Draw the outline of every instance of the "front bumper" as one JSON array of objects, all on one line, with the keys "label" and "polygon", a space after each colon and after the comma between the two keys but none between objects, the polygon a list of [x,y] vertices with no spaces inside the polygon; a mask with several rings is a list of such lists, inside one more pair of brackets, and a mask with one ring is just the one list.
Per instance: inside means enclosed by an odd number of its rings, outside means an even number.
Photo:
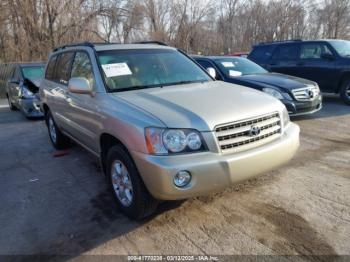
[{"label": "front bumper", "polygon": [[[299,146],[299,128],[296,124],[290,123],[285,130],[284,134],[278,139],[262,146],[246,151],[233,154],[225,154],[209,152],[183,155],[169,156],[155,156],[132,151],[131,153],[142,178],[148,190],[155,198],[163,200],[171,200],[182,199],[202,195],[221,190],[233,184],[250,178],[262,173],[272,170],[289,161],[295,154]],[[181,170],[186,170],[190,172],[192,176],[190,184],[183,188],[179,188],[174,185],[173,180],[174,175]]]},{"label": "front bumper", "polygon": [[25,98],[20,99],[19,102],[20,109],[26,117],[30,117],[37,118],[43,117],[44,115],[40,108],[40,102],[38,98],[34,97],[35,98],[29,98],[23,99]]},{"label": "front bumper", "polygon": [[320,94],[315,100],[311,101],[307,101],[303,102],[299,101],[281,100],[281,101],[286,107],[290,115],[291,116],[295,116],[311,114],[316,112],[322,109],[322,97]]}]

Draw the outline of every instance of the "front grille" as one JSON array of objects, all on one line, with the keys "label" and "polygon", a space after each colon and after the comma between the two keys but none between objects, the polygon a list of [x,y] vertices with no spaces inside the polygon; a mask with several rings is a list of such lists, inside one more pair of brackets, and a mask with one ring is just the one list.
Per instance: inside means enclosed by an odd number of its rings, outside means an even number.
[{"label": "front grille", "polygon": [[[215,131],[218,142],[222,152],[231,151],[240,151],[254,146],[254,142],[260,141],[262,143],[271,141],[279,136],[281,132],[281,120],[279,115],[276,111],[276,113],[266,115],[255,118],[223,125],[216,127]],[[257,129],[260,131],[254,133],[252,129]]]},{"label": "front grille", "polygon": [[292,90],[293,95],[296,100],[299,101],[311,101],[317,98],[320,92],[319,88],[316,86],[308,86],[301,88]]}]

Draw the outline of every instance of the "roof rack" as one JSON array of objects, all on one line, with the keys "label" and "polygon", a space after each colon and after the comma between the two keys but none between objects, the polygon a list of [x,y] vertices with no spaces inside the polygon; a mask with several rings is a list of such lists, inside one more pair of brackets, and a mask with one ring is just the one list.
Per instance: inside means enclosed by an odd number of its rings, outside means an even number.
[{"label": "roof rack", "polygon": [[299,42],[304,40],[301,39],[289,39],[285,40],[271,41],[265,42],[261,42],[256,45],[261,45],[270,44],[277,43],[292,42]]},{"label": "roof rack", "polygon": [[[59,50],[62,50],[69,47],[85,46],[94,48],[97,45],[108,45],[119,44],[121,43],[107,42],[92,42],[84,41],[86,42],[81,42],[69,44],[64,45],[56,47],[53,50],[53,52],[55,52]],[[160,41],[142,41],[138,42],[133,42],[133,44],[155,44],[163,46],[169,46],[165,43]]]},{"label": "roof rack", "polygon": [[79,42],[81,43],[76,43],[63,45],[58,47],[55,47],[53,50],[53,52],[63,49],[68,48],[66,47],[70,47],[83,46],[94,47],[94,44],[90,42]]},{"label": "roof rack", "polygon": [[137,42],[133,42],[133,44],[155,44],[165,46],[169,46],[165,43],[160,41],[141,41]]}]

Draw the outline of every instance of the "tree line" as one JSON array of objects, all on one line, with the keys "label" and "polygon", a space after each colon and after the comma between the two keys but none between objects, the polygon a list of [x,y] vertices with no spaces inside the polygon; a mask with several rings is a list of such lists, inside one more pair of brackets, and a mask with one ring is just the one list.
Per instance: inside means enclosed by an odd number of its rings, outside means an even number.
[{"label": "tree line", "polygon": [[304,39],[333,38],[350,39],[350,0],[2,0],[0,4],[0,62],[46,60],[50,51],[55,47],[63,44],[86,41],[97,42],[110,42],[127,43],[144,40],[153,40],[162,41],[182,49],[189,53],[212,54],[227,54],[239,51],[249,51],[252,45],[261,42],[290,39]]}]

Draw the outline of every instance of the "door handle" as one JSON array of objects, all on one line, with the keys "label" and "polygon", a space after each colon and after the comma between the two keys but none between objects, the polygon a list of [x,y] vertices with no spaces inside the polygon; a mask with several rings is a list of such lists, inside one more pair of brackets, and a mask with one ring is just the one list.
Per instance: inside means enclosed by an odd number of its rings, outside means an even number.
[{"label": "door handle", "polygon": [[298,66],[304,66],[306,64],[303,62],[299,62],[295,64]]}]

